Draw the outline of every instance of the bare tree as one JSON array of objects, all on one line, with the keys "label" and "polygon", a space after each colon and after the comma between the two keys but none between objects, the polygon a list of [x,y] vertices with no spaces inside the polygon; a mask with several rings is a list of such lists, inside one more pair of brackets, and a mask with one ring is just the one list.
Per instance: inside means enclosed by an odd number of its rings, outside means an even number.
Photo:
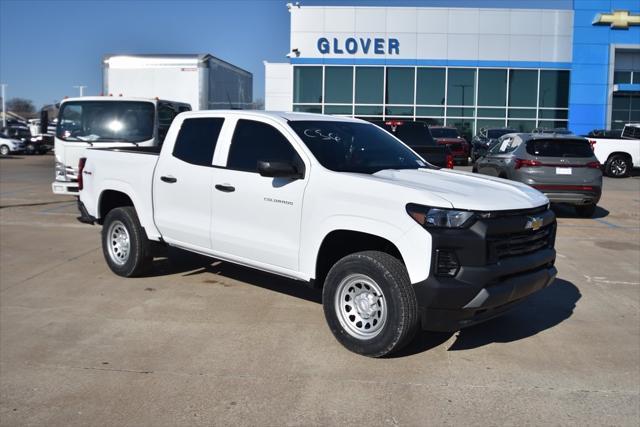
[{"label": "bare tree", "polygon": [[32,101],[28,99],[16,97],[16,98],[9,99],[6,103],[6,110],[15,113],[24,117],[31,116],[37,111]]}]

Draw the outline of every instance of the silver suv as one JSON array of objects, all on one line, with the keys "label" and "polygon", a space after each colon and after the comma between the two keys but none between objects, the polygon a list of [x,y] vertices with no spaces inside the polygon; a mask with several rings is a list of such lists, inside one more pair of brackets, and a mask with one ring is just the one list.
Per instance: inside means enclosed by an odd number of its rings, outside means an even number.
[{"label": "silver suv", "polygon": [[522,182],[534,187],[543,193],[554,203],[566,203],[574,205],[579,216],[591,217],[601,196],[602,182],[601,166],[595,156],[587,139],[576,136],[549,134],[506,134],[484,156],[477,160],[473,167],[474,172]]}]

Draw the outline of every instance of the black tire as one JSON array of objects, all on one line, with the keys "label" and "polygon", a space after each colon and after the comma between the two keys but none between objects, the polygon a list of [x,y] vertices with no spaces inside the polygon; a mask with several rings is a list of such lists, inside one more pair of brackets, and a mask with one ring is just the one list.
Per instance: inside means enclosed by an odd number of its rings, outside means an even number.
[{"label": "black tire", "polygon": [[616,154],[610,156],[605,163],[604,171],[607,176],[615,178],[623,178],[629,176],[632,168],[632,164],[630,160],[627,156],[620,154]]},{"label": "black tire", "polygon": [[[414,336],[418,325],[418,308],[416,296],[405,267],[398,259],[386,253],[375,251],[365,251],[348,255],[337,262],[330,270],[325,281],[323,291],[323,304],[326,321],[333,334],[340,343],[352,352],[371,357],[382,357],[400,349],[410,342]],[[355,289],[359,286],[356,280],[360,277],[370,279],[373,286],[377,286],[382,294],[375,303],[365,299],[370,306],[366,309],[373,309],[375,314],[365,320],[366,324],[359,327],[366,329],[369,321],[373,322],[371,329],[379,328],[374,337],[357,337],[350,328],[356,328],[356,323],[362,313],[356,304],[357,298],[348,299],[346,294],[344,299],[340,298],[341,290]],[[371,294],[378,295],[374,288],[368,288],[365,280],[359,288],[362,292],[357,297]],[[375,317],[386,311],[384,319],[376,326]],[[353,312],[346,309],[346,319],[341,312],[340,306],[345,308],[351,303]]]},{"label": "black tire", "polygon": [[0,146],[0,156],[7,156],[10,154],[10,150],[9,146],[5,145],[1,145],[3,146]]},{"label": "black tire", "polygon": [[577,214],[581,217],[587,218],[591,218],[594,214],[596,209],[596,205],[594,204],[590,204],[588,205],[576,205],[575,208]]},{"label": "black tire", "polygon": [[[119,276],[128,277],[138,276],[147,271],[151,264],[152,258],[152,245],[140,223],[134,208],[130,206],[113,209],[107,214],[103,224],[102,233],[102,242],[103,254],[107,263],[112,271]],[[125,229],[128,237],[128,249],[126,257],[120,257],[116,256],[117,250],[112,248],[117,245],[115,230],[116,226],[118,230]]]},{"label": "black tire", "polygon": [[26,153],[30,155],[34,155],[36,154],[36,150],[34,145],[32,144],[28,144],[26,148]]}]

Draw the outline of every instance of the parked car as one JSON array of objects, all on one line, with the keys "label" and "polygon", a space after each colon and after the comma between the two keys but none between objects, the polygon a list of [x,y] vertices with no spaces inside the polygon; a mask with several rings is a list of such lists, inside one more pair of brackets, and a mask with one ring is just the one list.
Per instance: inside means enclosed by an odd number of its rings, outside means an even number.
[{"label": "parked car", "polygon": [[508,128],[482,128],[475,137],[471,140],[471,160],[473,164],[479,158],[485,155],[490,147],[497,142],[498,139],[503,135],[510,133],[516,133],[516,130]]},{"label": "parked car", "polygon": [[523,184],[434,167],[389,133],[363,120],[314,114],[216,110],[182,113],[173,122],[162,147],[88,148],[79,164],[79,206],[81,222],[102,224],[102,248],[108,266],[115,274],[127,277],[141,274],[152,265],[152,245],[170,245],[322,287],[324,311],[329,327],[339,342],[354,352],[378,358],[398,350],[410,341],[416,329],[452,331],[498,316],[535,292],[551,284],[556,276],[554,247],[556,220],[545,195]]},{"label": "parked car", "polygon": [[486,156],[480,158],[474,166],[474,172],[518,181],[529,185],[545,194],[551,202],[572,204],[580,216],[591,217],[601,196],[602,182],[601,166],[590,147],[589,143],[585,138],[568,135],[542,134],[512,134],[503,136],[502,141],[491,149]]},{"label": "parked car", "polygon": [[463,165],[469,164],[470,145],[460,134],[457,128],[453,127],[435,126],[430,126],[429,129],[436,142],[440,145],[446,145],[450,149],[455,161]]},{"label": "parked car", "polygon": [[0,156],[6,157],[11,154],[15,154],[24,152],[25,146],[23,142],[17,139],[11,138],[3,134],[0,134]]},{"label": "parked car", "polygon": [[439,145],[432,136],[427,123],[419,121],[403,120],[389,120],[385,121],[374,121],[373,123],[391,133],[410,147],[431,164],[440,167],[452,169],[454,166],[454,157],[449,147]]},{"label": "parked car", "polygon": [[585,136],[589,138],[610,139],[622,139],[622,129],[615,129],[611,130],[603,129],[594,129]]},{"label": "parked car", "polygon": [[621,139],[601,138],[589,138],[590,143],[598,160],[604,165],[604,171],[605,175],[615,178],[621,178],[629,176],[633,168],[640,168],[640,124],[627,124],[621,133]]},{"label": "parked car", "polygon": [[24,154],[44,154],[52,148],[52,146],[45,143],[43,139],[32,136],[30,129],[25,125],[10,125],[1,132],[9,138],[20,140],[24,143]]}]

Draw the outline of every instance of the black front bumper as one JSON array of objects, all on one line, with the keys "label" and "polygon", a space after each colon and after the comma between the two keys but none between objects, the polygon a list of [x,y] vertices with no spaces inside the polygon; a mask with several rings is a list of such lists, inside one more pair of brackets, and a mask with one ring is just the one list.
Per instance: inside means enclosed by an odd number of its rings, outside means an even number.
[{"label": "black front bumper", "polygon": [[[422,329],[437,331],[454,331],[484,321],[501,314],[533,293],[550,285],[556,277],[554,245],[556,226],[555,215],[549,210],[538,212],[512,215],[480,220],[468,229],[458,230],[439,230],[431,232],[434,251],[429,278],[414,285],[420,308]],[[454,253],[460,265],[453,277],[437,274],[438,252]],[[535,230],[525,228],[532,218],[540,219],[542,223],[541,229]]]}]

